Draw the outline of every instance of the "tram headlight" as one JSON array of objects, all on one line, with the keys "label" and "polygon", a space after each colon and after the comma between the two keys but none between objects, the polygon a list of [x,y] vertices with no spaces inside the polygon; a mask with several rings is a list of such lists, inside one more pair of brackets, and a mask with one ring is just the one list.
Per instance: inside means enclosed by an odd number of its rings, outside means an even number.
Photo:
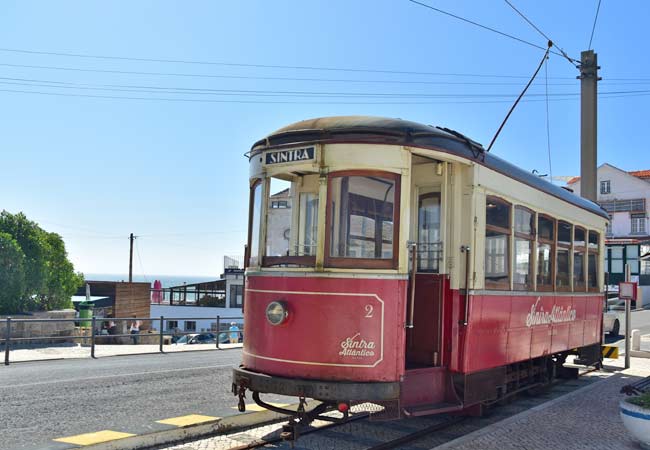
[{"label": "tram headlight", "polygon": [[266,309],[266,317],[269,323],[275,326],[279,325],[285,322],[288,316],[288,310],[287,306],[284,302],[280,301],[274,301],[269,303]]}]

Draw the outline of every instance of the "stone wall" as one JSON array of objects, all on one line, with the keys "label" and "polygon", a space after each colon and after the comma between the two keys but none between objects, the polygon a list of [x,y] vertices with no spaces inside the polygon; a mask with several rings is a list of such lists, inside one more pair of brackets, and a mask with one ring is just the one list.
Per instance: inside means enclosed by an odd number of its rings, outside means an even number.
[{"label": "stone wall", "polygon": [[[29,338],[57,336],[67,337],[75,335],[75,324],[73,321],[65,322],[22,322],[12,321],[11,326],[11,338]],[[44,312],[36,312],[29,315],[20,315],[8,316],[14,319],[75,319],[76,313],[74,309],[63,310]],[[4,339],[6,335],[6,320],[7,316],[0,315],[0,339]],[[33,343],[58,342],[66,342],[66,340],[59,339],[55,340],[44,339],[37,341],[30,341]]]}]

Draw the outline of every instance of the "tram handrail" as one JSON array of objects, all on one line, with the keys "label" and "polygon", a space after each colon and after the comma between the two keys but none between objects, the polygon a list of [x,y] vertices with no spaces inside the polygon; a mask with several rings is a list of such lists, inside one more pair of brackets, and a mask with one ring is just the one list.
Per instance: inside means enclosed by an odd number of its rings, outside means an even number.
[{"label": "tram handrail", "polygon": [[470,269],[470,254],[471,250],[469,246],[461,246],[461,252],[465,252],[465,307],[463,325],[466,326],[468,325],[469,313],[469,291]]},{"label": "tram handrail", "polygon": [[416,279],[417,266],[418,248],[418,242],[410,242],[409,246],[412,252],[411,277],[410,296],[409,312],[405,328],[411,329],[414,328],[413,320],[414,318],[415,291]]}]

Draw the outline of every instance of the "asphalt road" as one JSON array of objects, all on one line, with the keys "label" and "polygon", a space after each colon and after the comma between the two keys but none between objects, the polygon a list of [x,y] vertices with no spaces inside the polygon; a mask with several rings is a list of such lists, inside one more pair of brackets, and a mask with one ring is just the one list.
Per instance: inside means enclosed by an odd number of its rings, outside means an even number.
[{"label": "asphalt road", "polygon": [[[650,310],[643,310],[641,311],[633,311],[631,315],[631,328],[641,330],[641,335],[650,334]],[[618,346],[619,348],[624,349],[625,321],[625,316],[624,311],[619,311],[619,319],[621,324],[619,336],[615,336],[605,335],[605,342],[608,344],[613,344]],[[642,350],[646,350],[646,348],[642,346]]]},{"label": "asphalt road", "polygon": [[56,448],[57,444],[51,439],[110,429],[116,431],[138,433],[156,427],[154,421],[191,414],[200,414],[220,417],[236,414],[236,398],[230,393],[231,369],[240,363],[241,349],[219,351],[187,352],[163,355],[158,354],[135,356],[25,363],[0,366],[0,449],[5,450]]}]

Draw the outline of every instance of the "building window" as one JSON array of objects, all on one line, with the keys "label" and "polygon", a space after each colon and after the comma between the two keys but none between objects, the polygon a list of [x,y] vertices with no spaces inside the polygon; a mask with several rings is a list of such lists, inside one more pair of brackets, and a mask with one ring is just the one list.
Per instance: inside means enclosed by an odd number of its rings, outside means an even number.
[{"label": "building window", "polygon": [[630,267],[630,273],[634,275],[639,273],[639,245],[627,245],[625,250],[626,254],[626,262]]},{"label": "building window", "polygon": [[272,201],[271,204],[271,208],[274,209],[281,209],[288,208],[288,202],[286,201]]},{"label": "building window", "polygon": [[189,320],[184,322],[184,331],[187,332],[195,332],[196,330],[196,321],[189,321]]},{"label": "building window", "polygon": [[573,244],[574,248],[573,271],[573,287],[574,291],[584,291],[586,286],[585,281],[585,267],[586,241],[585,230],[576,226],[574,229],[574,240]]},{"label": "building window", "polygon": [[588,289],[592,291],[597,291],[599,286],[598,280],[599,268],[599,252],[600,238],[598,233],[594,231],[589,231],[588,236],[588,252],[587,277]]},{"label": "building window", "polygon": [[631,214],[631,234],[646,234],[646,219],[645,214]]},{"label": "building window", "polygon": [[645,198],[639,199],[615,200],[607,201],[603,201],[599,202],[602,208],[609,213],[622,212],[645,212]]},{"label": "building window", "polygon": [[[640,261],[640,275],[650,275],[650,259],[646,260],[644,260]],[[640,256],[642,257],[647,255],[650,254],[650,245],[645,244],[647,245],[641,245],[640,248]]]},{"label": "building window", "polygon": [[600,182],[600,194],[610,194],[611,192],[611,185],[610,180],[605,180]]},{"label": "building window", "polygon": [[553,285],[555,238],[555,223],[554,219],[542,215],[538,215],[538,235],[537,258],[537,289],[544,291],[553,291]]},{"label": "building window", "polygon": [[532,259],[534,239],[534,232],[535,214],[530,210],[520,206],[515,206],[514,231],[515,236],[514,241],[514,262],[515,266],[513,275],[514,289],[521,290],[532,290],[533,284],[533,264]]},{"label": "building window", "polygon": [[178,321],[176,320],[170,320],[166,322],[167,324],[167,330],[172,331],[178,328]]},{"label": "building window", "polygon": [[623,246],[613,246],[609,248],[609,257],[610,267],[609,272],[613,274],[623,274],[624,270]]},{"label": "building window", "polygon": [[235,284],[230,284],[230,308],[239,308],[243,307],[243,285]]},{"label": "building window", "polygon": [[566,291],[570,290],[570,280],[571,276],[570,265],[570,255],[572,239],[572,225],[563,221],[558,221],[557,235],[556,270],[556,290],[561,291]]},{"label": "building window", "polygon": [[510,270],[509,245],[511,230],[511,205],[503,200],[489,195],[486,200],[486,225],[485,248],[485,270],[484,272],[486,289],[509,289],[510,285],[509,270]]},{"label": "building window", "polygon": [[609,215],[609,219],[607,223],[606,224],[606,234],[607,236],[611,236],[613,235],[612,228],[612,222],[613,216],[611,215]]}]

